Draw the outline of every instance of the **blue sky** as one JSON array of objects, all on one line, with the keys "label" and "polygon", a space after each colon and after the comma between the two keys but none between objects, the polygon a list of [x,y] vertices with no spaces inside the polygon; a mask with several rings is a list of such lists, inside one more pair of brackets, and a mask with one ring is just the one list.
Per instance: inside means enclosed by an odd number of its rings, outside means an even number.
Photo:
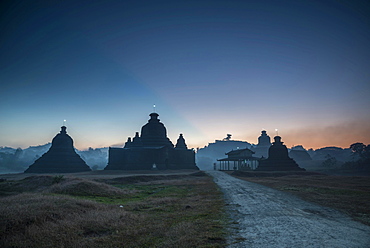
[{"label": "blue sky", "polygon": [[288,146],[301,144],[305,147],[341,146],[346,147],[355,142],[370,143],[370,48],[370,4],[366,1],[56,1],[6,1],[2,3],[0,29],[0,146],[26,147],[50,142],[66,118],[69,135],[73,137],[77,148],[112,146],[122,144],[146,123],[154,103],[162,121],[166,126],[170,138],[174,143],[181,131],[190,147],[201,147],[230,133],[237,139],[255,144],[262,128],[274,137],[276,128]]}]

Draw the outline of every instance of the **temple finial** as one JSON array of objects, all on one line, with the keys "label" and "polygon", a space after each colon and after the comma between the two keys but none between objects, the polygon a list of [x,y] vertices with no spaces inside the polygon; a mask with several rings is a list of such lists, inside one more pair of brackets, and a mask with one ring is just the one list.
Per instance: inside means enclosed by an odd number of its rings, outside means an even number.
[{"label": "temple finial", "polygon": [[66,134],[67,133],[66,130],[66,126],[62,126],[61,129],[60,133],[62,134]]}]

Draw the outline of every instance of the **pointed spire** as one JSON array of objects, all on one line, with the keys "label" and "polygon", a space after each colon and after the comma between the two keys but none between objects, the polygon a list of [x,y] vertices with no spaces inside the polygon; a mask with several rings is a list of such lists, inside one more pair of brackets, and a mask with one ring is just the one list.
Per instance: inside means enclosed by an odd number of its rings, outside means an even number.
[{"label": "pointed spire", "polygon": [[132,144],[131,137],[128,137],[126,144],[125,142],[124,148],[128,148],[132,146]]},{"label": "pointed spire", "polygon": [[279,136],[275,136],[274,139],[275,143],[274,141],[274,144],[282,144],[285,142],[281,142],[281,137]]},{"label": "pointed spire", "polygon": [[155,113],[151,113],[150,115],[151,119],[148,121],[160,121],[158,118],[159,115],[158,114],[154,112]]},{"label": "pointed spire", "polygon": [[132,142],[131,145],[136,147],[141,146],[142,146],[142,142],[140,136],[139,137],[139,132],[136,132]]},{"label": "pointed spire", "polygon": [[66,134],[67,133],[66,130],[67,129],[66,126],[62,126],[61,129],[60,134]]},{"label": "pointed spire", "polygon": [[183,134],[180,134],[178,140],[177,138],[177,142],[175,148],[178,149],[187,149],[187,145],[186,145],[184,137],[183,139]]}]

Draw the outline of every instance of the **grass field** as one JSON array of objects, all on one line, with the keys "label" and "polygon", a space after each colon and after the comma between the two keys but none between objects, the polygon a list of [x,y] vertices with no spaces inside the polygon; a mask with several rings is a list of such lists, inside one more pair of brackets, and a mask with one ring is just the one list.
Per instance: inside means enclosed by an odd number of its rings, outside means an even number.
[{"label": "grass field", "polygon": [[[222,195],[210,177],[203,172],[191,172],[174,174],[124,175],[94,172],[86,174],[51,175],[10,175],[0,182],[0,247],[225,247],[226,243],[228,219],[224,212],[224,204]],[[293,175],[277,173],[254,176],[243,172],[231,173],[240,178],[294,194],[306,200],[343,211],[357,220],[370,226],[370,177],[352,177],[319,175],[318,173]]]},{"label": "grass field", "polygon": [[322,175],[315,173],[311,173],[296,175],[292,175],[280,173],[273,174],[259,175],[255,177],[250,173],[236,172],[231,174],[241,179],[257,183],[296,195],[305,200],[316,203],[320,205],[337,209],[349,215],[355,220],[359,221],[367,225],[370,225],[370,177],[348,176],[332,176]]},{"label": "grass field", "polygon": [[0,247],[224,247],[226,243],[224,228],[226,221],[223,211],[224,204],[221,193],[217,188],[210,177],[203,172],[196,172],[185,175],[169,175],[129,176],[113,178],[97,177],[93,179],[58,175],[40,175],[32,176],[19,180],[6,180],[0,183]]}]

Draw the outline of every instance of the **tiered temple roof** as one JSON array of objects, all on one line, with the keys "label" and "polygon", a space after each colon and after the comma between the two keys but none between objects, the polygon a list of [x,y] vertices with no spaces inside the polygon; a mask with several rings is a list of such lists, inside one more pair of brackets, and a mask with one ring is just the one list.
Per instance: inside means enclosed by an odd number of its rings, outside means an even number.
[{"label": "tiered temple roof", "polygon": [[192,149],[188,149],[182,134],[179,137],[175,147],[167,136],[167,131],[164,125],[158,118],[158,113],[151,113],[148,122],[141,129],[141,136],[137,131],[132,141],[129,137],[123,148],[109,148],[109,160],[105,170],[148,170],[154,168],[162,170],[163,169],[198,169],[195,164],[195,153]]}]

